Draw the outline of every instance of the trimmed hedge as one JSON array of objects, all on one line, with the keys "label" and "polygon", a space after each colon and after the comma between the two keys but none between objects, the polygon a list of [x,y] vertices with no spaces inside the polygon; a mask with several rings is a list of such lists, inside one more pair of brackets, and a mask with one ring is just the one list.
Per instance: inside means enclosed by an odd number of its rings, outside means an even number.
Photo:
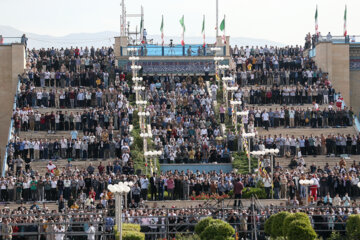
[{"label": "trimmed hedge", "polygon": [[201,240],[234,240],[233,236],[235,232],[234,228],[228,223],[218,219],[216,220],[212,220],[208,226],[204,229],[200,235]]},{"label": "trimmed hedge", "polygon": [[294,220],[296,221],[292,221],[289,226],[287,232],[287,239],[290,240],[315,240],[317,237],[317,235],[313,228],[307,222],[303,220]]},{"label": "trimmed hedge", "polygon": [[139,224],[135,224],[123,223],[122,226],[122,230],[125,231],[135,231],[140,232],[140,230],[141,228]]},{"label": "trimmed hedge", "polygon": [[206,227],[210,225],[210,222],[214,220],[212,217],[209,217],[205,218],[199,221],[195,226],[195,233],[199,235],[204,231]]},{"label": "trimmed hedge", "polygon": [[275,217],[275,215],[271,215],[266,221],[264,227],[265,234],[268,236],[271,236],[272,226],[273,221]]},{"label": "trimmed hedge", "polygon": [[288,230],[290,228],[288,228],[293,221],[298,220],[306,222],[309,225],[311,225],[310,219],[309,219],[308,215],[304,213],[299,212],[297,213],[291,214],[285,217],[284,221],[283,222],[283,236],[287,236]]},{"label": "trimmed hedge", "polygon": [[122,234],[122,239],[125,240],[145,240],[145,234],[141,232],[131,231],[123,231]]},{"label": "trimmed hedge", "polygon": [[250,197],[254,194],[258,196],[257,197],[260,199],[266,199],[266,195],[265,188],[245,188],[242,193],[242,198],[247,199],[252,198]]},{"label": "trimmed hedge", "polygon": [[347,236],[351,239],[360,239],[360,215],[358,214],[354,215],[350,215],[347,220],[346,223],[346,230]]},{"label": "trimmed hedge", "polygon": [[278,212],[280,213],[275,214],[271,224],[271,236],[272,238],[283,237],[283,227],[284,219],[291,213],[284,211],[282,212]]}]

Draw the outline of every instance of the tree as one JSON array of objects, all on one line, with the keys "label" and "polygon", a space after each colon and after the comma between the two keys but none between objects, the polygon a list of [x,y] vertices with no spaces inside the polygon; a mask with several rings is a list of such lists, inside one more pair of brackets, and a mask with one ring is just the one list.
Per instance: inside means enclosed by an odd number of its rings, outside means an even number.
[{"label": "tree", "polygon": [[309,225],[306,221],[300,220],[294,220],[296,221],[292,221],[289,226],[287,232],[287,236],[286,236],[288,240],[315,240],[317,237],[317,235],[313,228],[312,228],[310,224]]},{"label": "tree", "polygon": [[348,236],[351,239],[360,239],[360,215],[358,214],[354,215],[350,215],[346,222],[346,232]]},{"label": "tree", "polygon": [[272,221],[271,228],[271,235],[269,235],[273,238],[281,237],[284,236],[283,233],[283,225],[284,219],[291,213],[284,211],[282,212],[280,212],[274,215],[274,217]]}]

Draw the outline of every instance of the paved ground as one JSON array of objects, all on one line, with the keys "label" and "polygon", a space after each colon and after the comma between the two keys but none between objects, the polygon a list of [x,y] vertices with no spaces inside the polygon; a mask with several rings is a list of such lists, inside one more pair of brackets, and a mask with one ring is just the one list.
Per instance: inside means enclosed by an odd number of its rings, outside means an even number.
[{"label": "paved ground", "polygon": [[[179,200],[157,201],[146,201],[145,204],[151,208],[186,208],[191,207],[195,208],[200,206],[204,207],[208,207],[210,208],[215,207],[219,208],[223,207],[225,208],[233,206],[234,200],[232,199],[227,199],[222,202],[218,202],[217,200]],[[263,207],[269,206],[270,204],[278,206],[285,206],[287,200],[281,199],[282,200],[268,199],[260,199],[259,202]],[[58,209],[58,205],[54,202],[44,203],[39,202],[36,204],[42,207],[46,207],[51,210],[55,210]],[[8,204],[0,204],[0,208],[7,207],[11,209],[16,209],[21,205],[14,203],[10,203]],[[251,203],[251,199],[242,199],[242,203],[244,208],[250,207]],[[33,203],[27,203],[23,205],[29,209]]]}]

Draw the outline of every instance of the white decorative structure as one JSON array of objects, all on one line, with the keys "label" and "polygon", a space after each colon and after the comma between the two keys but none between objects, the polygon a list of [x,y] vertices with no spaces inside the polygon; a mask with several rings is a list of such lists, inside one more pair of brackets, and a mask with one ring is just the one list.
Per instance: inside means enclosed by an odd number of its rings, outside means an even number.
[{"label": "white decorative structure", "polygon": [[148,172],[148,161],[147,161],[149,157],[150,163],[153,160],[154,171],[151,167],[151,175],[155,170],[155,172],[157,171],[156,158],[160,156],[163,152],[161,150],[159,151],[148,151],[144,153],[145,161],[146,159],[146,175]]},{"label": "white decorative structure", "polygon": [[[270,155],[271,159],[270,157],[271,176],[272,182],[273,180],[273,171],[274,173],[273,167],[274,169],[273,162],[273,157],[279,154],[279,149],[265,149],[262,151],[256,151],[250,152],[250,154],[256,157],[258,157],[266,155]],[[272,194],[272,199],[273,197],[273,192]]]},{"label": "white decorative structure", "polygon": [[308,204],[308,187],[314,184],[314,180],[310,179],[312,180],[308,180],[307,179],[303,180],[299,180],[299,184],[306,187],[306,207]]},{"label": "white decorative structure", "polygon": [[120,182],[117,184],[112,184],[108,185],[108,190],[114,194],[115,196],[115,222],[120,232],[120,240],[122,239],[122,204],[123,196],[125,196],[125,208],[127,205],[127,194],[130,192],[131,188],[134,184],[133,182]]}]

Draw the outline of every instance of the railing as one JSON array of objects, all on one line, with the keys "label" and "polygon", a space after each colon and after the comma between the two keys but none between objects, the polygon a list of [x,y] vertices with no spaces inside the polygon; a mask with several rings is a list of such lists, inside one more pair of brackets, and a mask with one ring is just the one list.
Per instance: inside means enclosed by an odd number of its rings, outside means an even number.
[{"label": "railing", "polygon": [[[124,223],[130,222],[141,224],[141,232],[145,233],[148,239],[172,239],[180,234],[191,235],[194,233],[194,228],[198,221],[209,216],[229,222],[231,226],[235,229],[235,236],[239,236],[251,239],[265,239],[264,226],[266,220],[270,217],[270,213],[261,213],[253,205],[251,210],[246,210],[243,208],[236,209],[241,211],[245,210],[246,214],[244,215],[233,213],[234,208],[225,207],[203,208],[193,208],[186,214],[173,216],[173,212],[179,210],[166,208],[154,209],[157,212],[162,212],[157,215],[147,216],[131,216],[123,218]],[[113,239],[114,235],[113,227],[114,225],[114,217],[112,213],[111,217],[104,212],[95,212],[94,212],[57,214],[49,213],[24,214],[0,215],[0,218],[7,219],[19,219],[29,217],[34,218],[33,222],[27,222],[7,223],[7,226],[16,226],[18,231],[13,233],[12,236],[28,237],[53,236],[59,234],[63,234],[67,237],[76,236],[90,236],[86,231],[91,223],[96,229],[94,235],[98,236],[102,236],[102,239]],[[325,219],[323,215],[314,214],[309,216],[315,231],[320,235],[334,231],[345,232],[346,227],[345,214],[328,214]],[[313,206],[310,208],[321,209],[335,209],[338,207],[321,207]],[[289,208],[272,208],[275,213],[281,211],[285,211]],[[290,207],[291,210],[300,209],[307,211],[307,207]],[[59,232],[53,227],[58,226],[63,227],[63,232]],[[314,217],[322,217],[321,221],[315,221]],[[203,213],[204,209],[211,213],[211,215]],[[236,217],[238,221],[233,221],[232,216]],[[252,221],[248,222],[248,217],[251,217]],[[46,219],[52,219],[55,221],[46,221]],[[6,235],[1,231],[0,236]],[[4,223],[0,223],[1,229]]]},{"label": "railing", "polygon": [[[2,166],[2,176],[5,176],[7,165],[8,151],[9,145],[8,145],[11,139],[13,139],[14,135],[14,120],[11,118],[10,126],[9,129],[7,145],[5,151]],[[16,91],[14,99],[13,107],[13,111],[16,110],[17,104],[18,94],[20,91],[21,79],[20,75],[18,78],[18,82]]]},{"label": "railing", "polygon": [[344,36],[334,36],[329,35],[325,36],[319,36],[318,41],[319,42],[331,42],[335,44],[348,43],[359,43],[360,41],[360,35],[347,35],[346,37]]},{"label": "railing", "polygon": [[[166,46],[152,45],[135,46],[121,47],[120,50],[120,56],[128,56],[133,54],[137,56],[195,56],[214,56],[215,52],[210,49],[212,48],[208,45],[204,46],[200,44],[191,44],[186,46],[179,45],[175,45],[171,46],[167,45]],[[222,46],[220,51],[216,51],[216,55],[221,56],[226,56],[226,46]],[[129,52],[131,51],[127,49],[136,49],[135,53]]]},{"label": "railing", "polygon": [[2,37],[0,34],[0,45],[9,45],[15,43],[22,43],[22,37]]}]

